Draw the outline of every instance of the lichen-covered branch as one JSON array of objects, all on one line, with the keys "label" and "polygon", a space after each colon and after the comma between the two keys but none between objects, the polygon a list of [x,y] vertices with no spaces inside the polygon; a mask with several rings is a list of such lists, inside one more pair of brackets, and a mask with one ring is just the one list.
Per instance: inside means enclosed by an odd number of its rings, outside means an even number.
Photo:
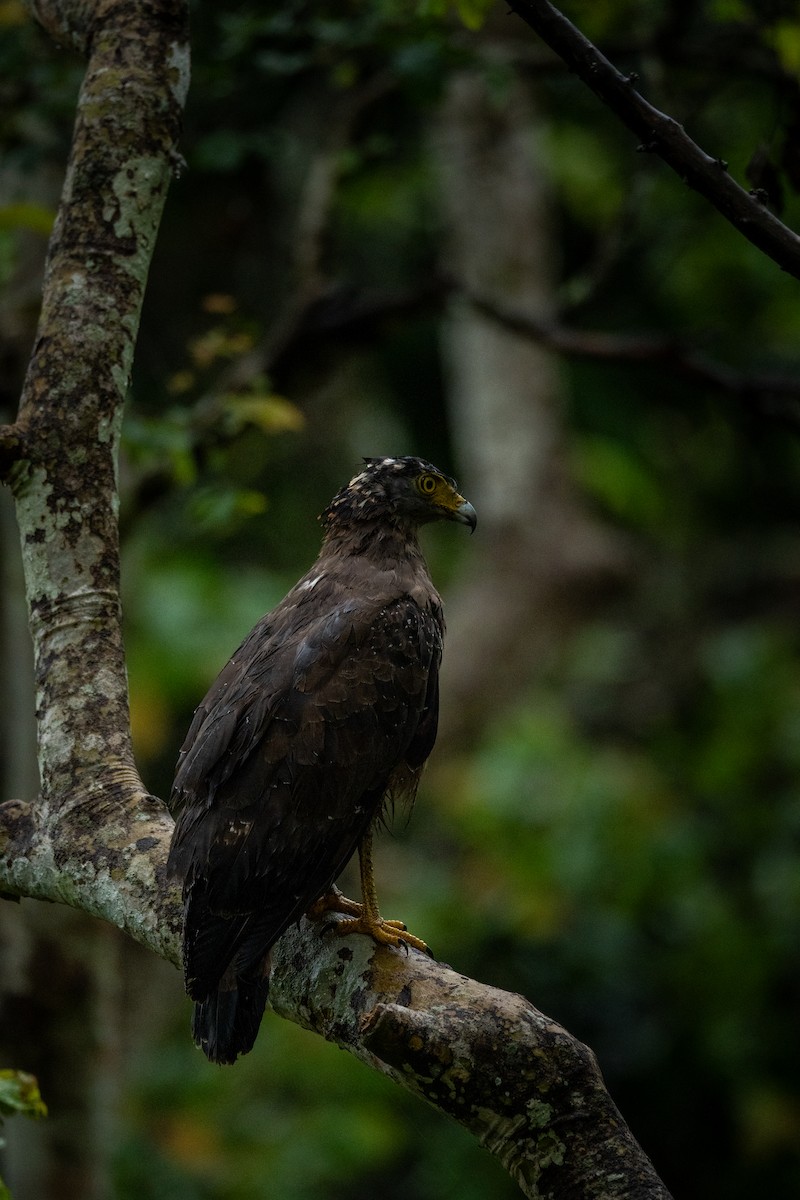
[{"label": "lichen-covered branch", "polygon": [[12,489],[22,545],[29,619],[34,648],[41,795],[35,800],[10,800],[0,807],[0,892],[63,901],[116,922],[166,956],[178,925],[163,909],[164,880],[153,865],[164,858],[172,824],[162,805],[148,797],[134,766],[130,740],[126,673],[120,623],[116,468],[119,433],[149,265],[173,165],[188,82],[188,12],[185,0],[37,0],[32,10],[51,35],[88,55],[60,207],[48,251],[40,318],[16,424],[0,430],[0,479]]},{"label": "lichen-covered branch", "polygon": [[[303,921],[287,932],[274,949],[271,1004],[276,1013],[327,1038],[459,1122],[505,1166],[527,1196],[611,1200],[668,1200],[668,1194],[608,1095],[592,1052],[521,997],[480,984],[419,953],[380,947],[361,935],[339,938],[327,923]],[[142,943],[174,963],[179,959],[180,900],[176,890],[166,887],[164,870],[171,823],[160,802],[151,797],[132,824],[126,814],[109,813],[100,835],[93,822],[78,820],[67,827],[37,828],[27,807],[11,802],[0,808],[0,889],[65,902],[117,924]],[[260,1036],[269,1038],[269,1016]]]},{"label": "lichen-covered branch", "polygon": [[271,1001],[274,1010],[325,1036],[458,1121],[500,1160],[527,1196],[611,1200],[615,1197],[667,1200],[668,1194],[608,1095],[592,1052],[522,997],[483,985],[415,951],[405,952],[375,946],[362,937],[340,939],[321,926],[304,921],[279,941],[274,959]]},{"label": "lichen-covered branch", "polygon": [[658,155],[691,187],[706,198],[740,233],[793,276],[800,279],[800,236],[784,224],[767,208],[758,195],[742,188],[728,173],[726,163],[707,153],[693,141],[676,120],[652,106],[637,90],[635,77],[623,75],[549,0],[509,0],[509,7],[537,33],[580,79],[597,95],[640,140],[640,149]]},{"label": "lichen-covered branch", "polygon": [[176,965],[180,962],[181,911],[178,890],[167,885],[166,860],[173,823],[162,801],[131,788],[127,781],[117,788],[107,772],[99,772],[96,794],[88,798],[76,792],[56,816],[45,806],[16,799],[0,804],[0,898],[32,898],[66,904],[118,926],[147,948]]},{"label": "lichen-covered branch", "polygon": [[136,800],[141,790],[131,754],[126,676],[120,627],[116,468],[119,433],[148,269],[173,165],[188,80],[188,18],[186,0],[165,0],[152,4],[115,0],[41,0],[34,9],[51,34],[89,52],[59,211],[48,253],[40,318],[17,421],[0,436],[2,478],[14,494],[25,563],[27,601],[34,645],[42,801],[51,812],[81,796],[83,810]]}]

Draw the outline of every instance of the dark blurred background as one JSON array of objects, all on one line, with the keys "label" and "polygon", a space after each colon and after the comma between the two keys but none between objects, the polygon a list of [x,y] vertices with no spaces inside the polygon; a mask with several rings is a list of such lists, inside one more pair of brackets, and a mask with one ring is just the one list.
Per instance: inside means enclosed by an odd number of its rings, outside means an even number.
[{"label": "dark blurred background", "polygon": [[[459,971],[524,995],[596,1049],[610,1091],[667,1184],[682,1198],[800,1195],[800,631],[800,289],[625,131],[517,18],[477,0],[445,3],[220,0],[194,9],[194,69],[182,148],[187,163],[172,186],[149,284],[121,458],[124,603],[137,760],[148,788],[165,798],[193,707],[241,637],[312,561],[320,539],[316,516],[365,455],[419,453],[455,475],[480,516],[474,539],[432,529],[424,542],[449,615],[441,735],[411,818],[380,838],[376,859],[384,912],[404,919]],[[518,1194],[499,1167],[459,1129],[322,1041],[267,1014],[254,1052],[233,1068],[212,1068],[192,1045],[179,974],[88,917],[30,902],[0,905],[1,1065],[36,1071],[51,1114],[45,1122],[11,1121],[2,1170],[17,1200],[360,1200],[468,1200]],[[658,105],[796,229],[800,218],[800,21],[794,1],[571,0],[565,10]],[[82,66],[39,34],[15,0],[0,4],[0,419],[12,419],[36,318],[44,250],[62,179]],[[15,536],[3,498],[2,796],[34,793],[28,670]]]}]

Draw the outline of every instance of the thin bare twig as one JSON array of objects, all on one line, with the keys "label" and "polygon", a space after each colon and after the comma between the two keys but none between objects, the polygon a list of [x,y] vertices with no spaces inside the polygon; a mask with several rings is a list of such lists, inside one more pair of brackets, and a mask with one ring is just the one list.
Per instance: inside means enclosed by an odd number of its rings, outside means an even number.
[{"label": "thin bare twig", "polygon": [[540,318],[499,306],[493,302],[473,295],[469,299],[476,308],[513,331],[529,337],[560,353],[573,357],[588,358],[601,362],[651,365],[666,369],[671,373],[725,393],[745,402],[757,403],[762,407],[800,424],[800,377],[796,375],[739,372],[675,338],[653,334],[615,334],[594,330],[580,330],[560,323],[556,320]]},{"label": "thin bare twig", "polygon": [[[575,328],[554,317],[543,318],[502,305],[466,290],[467,299],[479,310],[511,330],[531,338],[566,356],[594,359],[599,362],[653,365],[748,403],[757,404],[761,410],[800,423],[800,373],[741,372],[705,354],[682,339],[652,333],[620,334]],[[306,310],[269,370],[284,372],[322,337],[362,339],[374,337],[377,325],[388,318],[413,316],[427,309],[437,310],[454,291],[466,291],[453,281],[435,276],[420,288],[399,292],[356,292],[343,288],[330,292],[325,302],[317,301]]]},{"label": "thin bare twig", "polygon": [[694,142],[676,120],[652,106],[636,89],[636,76],[622,74],[549,0],[509,0],[510,8],[537,33],[566,64],[619,118],[641,140],[640,151],[656,153],[692,188],[704,197],[746,238],[791,275],[800,279],[800,236],[779,220],[762,202],[757,193],[746,191],[730,176],[725,161],[708,154]]}]

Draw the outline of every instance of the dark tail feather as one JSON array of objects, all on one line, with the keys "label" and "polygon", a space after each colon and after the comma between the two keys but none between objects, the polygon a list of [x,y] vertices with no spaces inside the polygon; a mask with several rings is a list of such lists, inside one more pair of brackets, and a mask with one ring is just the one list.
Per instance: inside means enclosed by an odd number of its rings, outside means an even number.
[{"label": "dark tail feather", "polygon": [[232,1064],[239,1055],[250,1051],[256,1039],[267,1001],[269,990],[270,957],[268,956],[245,972],[236,973],[235,966],[229,967],[215,991],[194,1005],[192,1032],[195,1043],[200,1046],[210,1061],[223,1064]]}]

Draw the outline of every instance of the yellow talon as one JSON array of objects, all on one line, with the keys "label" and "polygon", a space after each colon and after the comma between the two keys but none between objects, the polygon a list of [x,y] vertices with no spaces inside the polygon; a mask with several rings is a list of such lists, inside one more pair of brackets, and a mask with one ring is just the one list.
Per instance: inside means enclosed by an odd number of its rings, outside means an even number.
[{"label": "yellow talon", "polygon": [[336,935],[364,934],[371,937],[377,944],[397,947],[404,945],[413,947],[429,955],[430,951],[425,942],[408,931],[402,921],[385,920],[376,914],[372,918],[368,915],[345,920],[337,923],[335,929]]},{"label": "yellow talon", "polygon": [[348,919],[336,923],[333,932],[343,936],[358,933],[370,936],[377,944],[398,947],[402,945],[410,946],[431,956],[431,951],[425,942],[408,931],[404,921],[383,919],[379,912],[371,858],[372,844],[372,833],[371,828],[364,836],[359,846],[359,855],[363,904],[348,899],[335,887],[328,893],[317,900],[307,912],[309,919],[316,920],[331,912],[344,914]]}]

